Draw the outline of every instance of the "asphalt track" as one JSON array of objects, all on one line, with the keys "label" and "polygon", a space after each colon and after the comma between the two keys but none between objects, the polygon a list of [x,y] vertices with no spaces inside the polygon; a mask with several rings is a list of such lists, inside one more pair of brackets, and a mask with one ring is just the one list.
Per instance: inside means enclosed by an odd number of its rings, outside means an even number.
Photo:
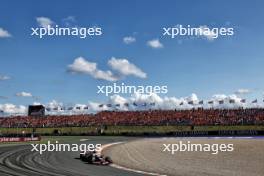
[{"label": "asphalt track", "polygon": [[[82,137],[90,140],[80,142],[106,145],[123,141],[123,143],[111,146],[105,149],[103,153],[111,156],[114,161],[114,167],[106,166],[101,166],[91,165],[81,161],[78,152],[46,152],[41,155],[36,152],[31,152],[31,145],[0,145],[0,176],[140,176],[152,174],[153,175],[184,176],[198,176],[202,175],[211,176],[225,176],[229,175],[238,176],[246,175],[255,176],[261,176],[264,170],[264,157],[263,153],[264,139],[214,139],[205,139],[205,142],[209,141],[214,143],[223,142],[234,142],[237,148],[236,152],[227,154],[227,153],[218,155],[191,153],[181,154],[177,154],[177,157],[170,154],[164,155],[161,151],[160,144],[165,141],[171,143],[180,138],[164,138],[139,139],[124,137]],[[187,138],[193,141],[204,141],[198,138],[193,139]]]},{"label": "asphalt track", "polygon": [[[142,176],[143,174],[122,170],[108,166],[100,166],[92,165],[82,162],[79,158],[79,152],[46,152],[41,155],[36,152],[31,152],[31,145],[16,145],[14,146],[0,146],[0,176]],[[100,143],[104,144],[122,141],[126,141],[131,139],[119,137],[94,137],[90,140],[86,141],[86,143]]]}]

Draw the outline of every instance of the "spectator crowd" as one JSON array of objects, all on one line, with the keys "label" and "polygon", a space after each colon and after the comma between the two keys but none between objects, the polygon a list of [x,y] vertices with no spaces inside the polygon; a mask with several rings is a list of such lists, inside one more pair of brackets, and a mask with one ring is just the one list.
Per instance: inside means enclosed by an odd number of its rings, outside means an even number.
[{"label": "spectator crowd", "polygon": [[4,117],[0,117],[0,127],[26,128],[33,127],[83,127],[87,126],[110,125],[179,125],[249,125],[264,125],[264,109],[257,108],[247,109],[206,109],[198,108],[200,109],[184,110],[160,110],[138,111],[103,111],[96,114],[74,115],[50,115],[42,117],[34,116],[26,116]]}]

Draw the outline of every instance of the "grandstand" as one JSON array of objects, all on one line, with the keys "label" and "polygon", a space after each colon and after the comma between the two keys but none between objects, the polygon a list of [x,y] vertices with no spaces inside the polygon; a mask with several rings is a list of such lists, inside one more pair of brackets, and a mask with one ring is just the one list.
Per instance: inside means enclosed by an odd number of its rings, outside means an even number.
[{"label": "grandstand", "polygon": [[58,116],[54,115],[48,115],[43,118],[39,118],[36,116],[17,116],[6,118],[0,118],[0,127],[7,128],[26,128],[57,127],[84,127],[91,126],[110,125],[114,126],[121,125],[134,125],[139,126],[156,125],[158,126],[179,125],[202,126],[211,125],[264,125],[264,109],[259,108],[243,109],[242,108],[236,109],[209,109],[197,108],[199,109],[183,110],[159,110],[137,111],[104,111],[94,114],[72,115],[62,115]]}]

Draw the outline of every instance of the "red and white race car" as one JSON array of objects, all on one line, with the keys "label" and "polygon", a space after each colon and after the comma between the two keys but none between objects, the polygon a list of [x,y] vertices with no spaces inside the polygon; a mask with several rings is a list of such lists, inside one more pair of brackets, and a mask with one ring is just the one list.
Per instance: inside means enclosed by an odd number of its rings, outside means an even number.
[{"label": "red and white race car", "polygon": [[89,164],[104,165],[108,165],[113,163],[112,159],[108,156],[106,156],[99,154],[95,151],[88,151],[84,153],[80,153],[80,159],[85,162],[88,162]]}]

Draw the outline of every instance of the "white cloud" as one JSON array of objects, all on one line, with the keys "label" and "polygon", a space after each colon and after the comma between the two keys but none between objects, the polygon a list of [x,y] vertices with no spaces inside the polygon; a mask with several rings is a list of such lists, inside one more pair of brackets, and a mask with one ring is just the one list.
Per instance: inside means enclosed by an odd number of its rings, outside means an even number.
[{"label": "white cloud", "polygon": [[160,39],[154,39],[147,42],[148,47],[149,46],[153,48],[159,49],[157,48],[163,48],[164,47],[163,44],[158,40]]},{"label": "white cloud", "polygon": [[108,70],[106,71],[99,70],[97,67],[97,63],[93,62],[90,62],[86,60],[82,57],[77,57],[72,64],[68,65],[68,71],[72,73],[86,74],[91,76],[96,79],[98,79],[110,81],[116,81],[122,78],[123,77],[132,75],[141,78],[146,78],[147,74],[143,72],[140,68],[131,63],[126,59],[117,59],[113,57],[108,61],[108,65],[110,66],[112,70],[118,72],[119,76],[115,74]]},{"label": "white cloud", "polygon": [[119,79],[110,71],[104,71],[100,70],[97,68],[97,64],[93,62],[90,62],[86,60],[82,57],[79,57],[74,60],[73,64],[68,65],[68,71],[73,72],[71,73],[76,73],[87,74],[97,79],[100,79],[110,81],[116,81]]},{"label": "white cloud", "polygon": [[51,27],[54,23],[52,20],[46,17],[37,17],[36,20],[39,26],[44,28],[48,28],[49,24]]},{"label": "white cloud", "polygon": [[248,89],[237,89],[239,90],[235,91],[235,94],[246,94],[250,93],[250,90]]},{"label": "white cloud", "polygon": [[[241,100],[243,99],[234,94],[229,95],[221,94],[215,94],[217,95],[213,95],[211,101],[215,102],[214,103],[213,105],[207,105],[209,104],[204,105],[205,108],[214,107],[212,108],[223,109],[232,109],[241,107],[245,108],[255,106],[250,103],[242,103]],[[233,100],[234,102],[235,103],[230,103],[230,100]],[[223,104],[220,104],[219,101],[223,101]]]},{"label": "white cloud", "polygon": [[[89,102],[86,104],[71,104],[70,106],[66,106],[61,102],[57,102],[55,99],[45,105],[46,108],[50,108],[51,110],[46,112],[47,114],[58,115],[68,115],[88,113],[93,113],[101,111],[110,110],[130,111],[139,110],[147,110],[151,109],[162,110],[186,110],[194,108],[202,107],[205,109],[213,108],[218,109],[235,109],[243,107],[244,108],[264,108],[264,102],[252,103],[249,101],[242,103],[241,98],[234,94],[230,95],[220,94],[213,95],[209,100],[203,100],[203,104],[199,104],[200,99],[194,93],[186,97],[182,97],[178,98],[174,97],[161,97],[154,93],[148,94],[144,94],[136,93],[129,97],[123,97],[119,95],[114,95],[109,97],[109,99],[103,102]],[[26,114],[28,109],[24,106],[18,106],[11,104],[0,104],[0,110],[1,110],[8,114]],[[213,104],[208,104],[208,101],[213,101]],[[36,105],[42,104],[34,102],[33,104]],[[230,99],[234,101],[234,103],[230,103]],[[194,105],[187,103],[192,101]],[[223,104],[220,104],[219,101],[223,101]],[[88,106],[88,110],[83,108]],[[74,109],[67,109],[71,107]],[[81,109],[77,109],[78,106]],[[107,106],[109,104],[112,106]],[[64,107],[64,109],[60,108]]]},{"label": "white cloud", "polygon": [[136,42],[136,38],[131,36],[128,36],[123,38],[123,42],[126,44],[130,44]]},{"label": "white cloud", "polygon": [[[114,105],[113,106],[113,108],[117,108],[116,105],[120,105],[117,107],[120,108],[124,110],[128,110],[128,107],[125,106],[125,103],[128,103],[128,100],[125,98],[119,95],[112,95],[111,97],[110,95],[108,102],[106,103]],[[110,107],[109,109],[111,109]]]},{"label": "white cloud", "polygon": [[212,41],[218,37],[218,34],[216,33],[212,30],[206,26],[200,26],[200,30],[201,28],[199,35],[202,36],[203,36],[209,40]]},{"label": "white cloud", "polygon": [[39,102],[33,102],[33,105],[43,105]]},{"label": "white cloud", "polygon": [[8,31],[3,29],[3,28],[0,27],[0,38],[7,38],[12,36]]},{"label": "white cloud", "polygon": [[94,102],[90,102],[88,103],[89,111],[90,112],[96,112],[104,110],[107,110],[107,107],[106,106],[100,107],[99,108],[100,103]]},{"label": "white cloud", "polygon": [[20,92],[15,94],[17,95],[15,96],[20,97],[32,97],[32,94],[27,92]]},{"label": "white cloud", "polygon": [[65,23],[65,25],[69,27],[70,26],[72,26],[75,22],[76,24],[76,20],[75,16],[69,16],[63,19],[62,20],[63,23]]},{"label": "white cloud", "polygon": [[52,100],[52,101],[48,103],[46,107],[53,109],[53,108],[62,107],[63,105],[63,103],[59,102],[55,101],[57,100]]},{"label": "white cloud", "polygon": [[[61,110],[60,111],[60,107],[64,107],[64,103],[58,102],[54,100],[46,104],[46,108],[51,108],[51,111],[47,112],[49,114],[63,114],[68,115],[84,113],[94,113],[100,111],[110,110],[114,110],[116,109],[125,111],[132,110],[146,110],[151,108],[154,109],[165,109],[169,110],[178,109],[190,109],[194,106],[188,105],[188,101],[191,100],[198,100],[197,96],[195,94],[191,94],[190,96],[184,98],[168,97],[163,98],[158,95],[153,93],[151,94],[145,94],[135,93],[130,97],[126,98],[119,95],[114,95],[110,96],[108,100],[104,102],[90,102],[86,104],[77,104],[69,106],[71,107],[75,107],[71,110],[67,110],[68,109],[66,106],[66,110]],[[84,107],[86,107],[87,105],[89,109],[84,111]],[[76,107],[81,107],[80,108],[80,110],[76,110]],[[184,102],[184,105],[178,105],[182,102]],[[58,110],[53,110],[54,108],[58,108]],[[133,105],[134,103],[138,105],[137,106]],[[154,106],[149,104],[154,103]],[[111,104],[111,107],[106,105]],[[127,102],[129,105],[125,105]],[[100,105],[103,104],[102,108]],[[36,103],[34,104],[38,104],[40,103]]]},{"label": "white cloud", "polygon": [[199,100],[196,94],[194,93],[193,92],[190,96],[183,98],[189,102],[192,101],[195,103],[198,103]]},{"label": "white cloud", "polygon": [[25,106],[21,106],[23,105],[18,106],[11,104],[0,104],[0,111],[1,109],[4,113],[11,114],[25,115],[27,112],[27,108]]},{"label": "white cloud", "polygon": [[147,76],[147,74],[145,73],[139,68],[133,64],[131,63],[126,59],[117,59],[113,57],[108,61],[108,65],[114,70],[125,76],[132,75],[141,78],[146,78]]},{"label": "white cloud", "polygon": [[4,75],[0,75],[0,81],[9,80],[11,78],[8,76]]},{"label": "white cloud", "polygon": [[224,94],[216,94],[212,96],[213,101],[218,101],[223,100],[228,98],[228,96]]},{"label": "white cloud", "polygon": [[[98,103],[93,103],[94,107],[93,110],[96,111],[109,110],[118,109],[123,111],[132,110],[143,110],[154,109],[171,110],[178,109],[176,110],[190,109],[194,108],[202,107],[206,109],[210,108],[223,109],[231,109],[243,107],[244,108],[260,107],[264,107],[264,103],[257,103],[253,104],[249,101],[245,103],[240,102],[243,99],[234,94],[230,95],[220,94],[213,95],[209,100],[203,100],[203,104],[199,104],[200,100],[195,93],[191,94],[190,96],[177,98],[175,97],[161,97],[158,95],[153,93],[149,94],[145,94],[135,93],[130,97],[126,98],[118,95],[109,96],[109,100],[103,103],[105,105],[109,103],[113,105],[110,107],[104,106],[100,108]],[[213,104],[208,104],[208,101],[213,101]],[[129,106],[125,106],[124,103],[129,103]],[[234,101],[234,103],[230,103],[230,99]],[[117,104],[121,105],[118,107],[114,106]],[[220,104],[219,101],[223,101],[223,104]],[[194,105],[188,103],[192,101]],[[133,104],[134,103],[138,106],[134,106]]]}]

